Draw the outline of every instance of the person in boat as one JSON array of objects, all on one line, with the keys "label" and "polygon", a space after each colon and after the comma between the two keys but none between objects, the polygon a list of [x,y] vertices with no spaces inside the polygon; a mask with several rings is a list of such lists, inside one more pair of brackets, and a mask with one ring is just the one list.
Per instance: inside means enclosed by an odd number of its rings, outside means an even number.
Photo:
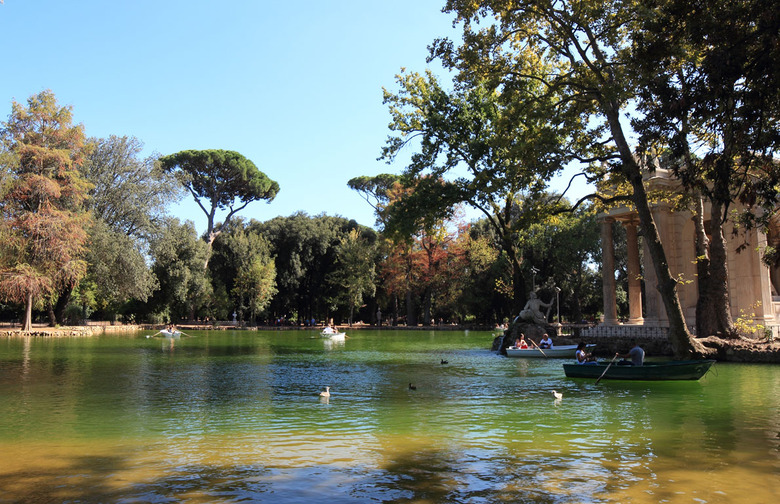
[{"label": "person in boat", "polygon": [[[645,354],[645,351],[641,347],[637,341],[632,341],[633,345],[629,352],[625,354],[616,353],[616,356],[625,360],[618,362],[618,365],[624,365],[643,366]],[[631,359],[627,360],[624,359]]]},{"label": "person in boat", "polygon": [[516,339],[515,348],[518,349],[528,349],[528,344],[523,333],[521,333],[520,337],[517,341]]},{"label": "person in boat", "polygon": [[549,337],[548,334],[544,333],[542,338],[538,346],[542,349],[550,349],[554,346],[552,341]]},{"label": "person in boat", "polygon": [[586,345],[584,342],[580,342],[577,347],[575,354],[576,359],[578,364],[596,364],[596,358],[590,354],[586,352]]},{"label": "person in boat", "polygon": [[327,325],[323,330],[322,332],[325,334],[335,334],[336,332],[334,328],[329,325]]}]

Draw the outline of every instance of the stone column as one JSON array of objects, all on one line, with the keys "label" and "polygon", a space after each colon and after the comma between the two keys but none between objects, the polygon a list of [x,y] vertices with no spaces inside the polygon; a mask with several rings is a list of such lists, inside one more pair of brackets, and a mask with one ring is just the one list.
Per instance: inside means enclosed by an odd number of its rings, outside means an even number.
[{"label": "stone column", "polygon": [[612,230],[612,224],[615,220],[611,218],[605,218],[601,223],[602,253],[603,296],[604,325],[617,325],[616,300],[616,289],[614,259],[614,250]]},{"label": "stone column", "polygon": [[641,284],[640,276],[641,272],[636,221],[631,220],[623,223],[626,231],[627,243],[627,262],[628,284],[629,312],[629,319],[628,324],[637,325],[643,324],[642,309]]}]

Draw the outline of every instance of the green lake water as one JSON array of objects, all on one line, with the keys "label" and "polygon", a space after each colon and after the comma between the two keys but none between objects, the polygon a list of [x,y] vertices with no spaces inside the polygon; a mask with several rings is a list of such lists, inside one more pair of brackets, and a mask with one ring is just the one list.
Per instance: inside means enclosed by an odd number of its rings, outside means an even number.
[{"label": "green lake water", "polygon": [[[120,503],[293,502],[344,503],[377,502],[428,503],[484,503],[507,502],[574,503],[594,502],[627,503],[776,503],[780,497],[780,366],[717,363],[699,382],[637,382],[567,379],[559,359],[509,359],[488,351],[493,337],[489,331],[351,331],[345,343],[331,343],[312,331],[193,331],[178,341],[148,338],[146,333],[80,338],[0,338],[0,502],[116,502]],[[329,401],[317,395],[324,386],[332,387]],[[563,392],[563,400],[555,401],[551,390]]]}]

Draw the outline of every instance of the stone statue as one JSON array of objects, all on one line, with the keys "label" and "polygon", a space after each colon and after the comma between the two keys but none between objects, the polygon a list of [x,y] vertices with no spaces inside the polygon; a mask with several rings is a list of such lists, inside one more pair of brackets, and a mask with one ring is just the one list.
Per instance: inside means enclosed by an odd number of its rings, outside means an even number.
[{"label": "stone statue", "polygon": [[542,325],[547,324],[547,319],[546,314],[542,312],[542,308],[548,308],[552,306],[552,301],[549,303],[542,302],[537,296],[535,292],[531,292],[529,295],[529,299],[519,314],[520,319]]}]

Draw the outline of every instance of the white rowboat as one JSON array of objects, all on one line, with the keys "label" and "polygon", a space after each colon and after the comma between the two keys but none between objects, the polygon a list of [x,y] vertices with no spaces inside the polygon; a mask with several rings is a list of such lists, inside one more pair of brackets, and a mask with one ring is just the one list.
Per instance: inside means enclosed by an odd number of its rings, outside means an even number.
[{"label": "white rowboat", "polygon": [[[535,347],[530,347],[526,349],[507,348],[506,353],[508,357],[541,358],[574,358],[577,347],[577,345],[562,345],[547,349],[539,349]],[[597,345],[593,344],[586,345],[586,350],[591,350]]]},{"label": "white rowboat", "polygon": [[336,341],[340,340],[344,341],[346,337],[346,333],[340,332],[324,332],[324,331],[320,333],[320,337]]}]

